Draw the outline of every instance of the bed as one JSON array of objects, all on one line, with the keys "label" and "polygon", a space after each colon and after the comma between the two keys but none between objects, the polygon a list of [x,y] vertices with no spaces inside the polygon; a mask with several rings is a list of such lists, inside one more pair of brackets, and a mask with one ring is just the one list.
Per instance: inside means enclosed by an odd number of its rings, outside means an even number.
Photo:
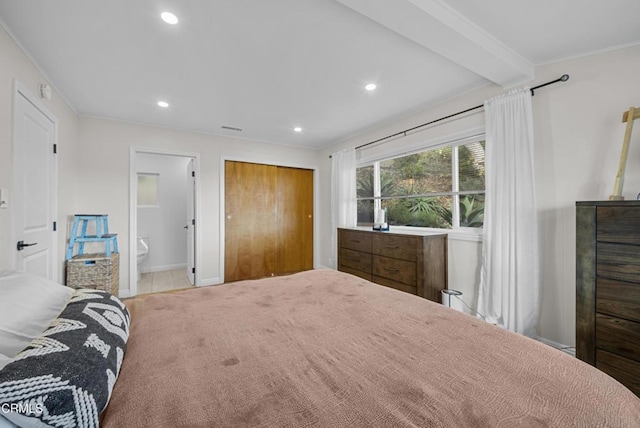
[{"label": "bed", "polygon": [[[418,297],[378,285],[344,273],[328,270],[315,270],[287,276],[136,297],[126,301],[120,317],[109,315],[129,337],[113,347],[126,348],[123,358],[97,370],[111,370],[118,379],[103,391],[108,403],[97,402],[100,426],[107,427],[387,427],[640,427],[640,400],[618,382],[594,368],[558,350]],[[5,392],[12,368],[20,361],[12,361],[0,371],[0,405],[9,402]],[[82,426],[95,426],[95,419],[82,419]],[[19,400],[28,401],[29,393],[24,392]]]}]

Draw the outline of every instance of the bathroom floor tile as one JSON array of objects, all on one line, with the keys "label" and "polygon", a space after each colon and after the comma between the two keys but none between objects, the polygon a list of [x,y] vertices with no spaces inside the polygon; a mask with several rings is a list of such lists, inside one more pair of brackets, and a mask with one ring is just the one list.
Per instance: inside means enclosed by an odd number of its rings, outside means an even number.
[{"label": "bathroom floor tile", "polygon": [[168,271],[154,272],[153,275],[153,279],[154,281],[163,280],[171,280],[173,277],[172,272],[174,272],[170,270]]},{"label": "bathroom floor tile", "polygon": [[188,288],[192,286],[188,279],[186,268],[178,269],[165,271],[148,273],[142,274],[141,280],[138,283],[138,294],[161,292],[179,289]]},{"label": "bathroom floor tile", "polygon": [[138,294],[143,294],[152,292],[152,288],[153,274],[151,273],[146,273],[141,275],[141,278],[139,282],[138,280],[137,286],[137,290]]}]

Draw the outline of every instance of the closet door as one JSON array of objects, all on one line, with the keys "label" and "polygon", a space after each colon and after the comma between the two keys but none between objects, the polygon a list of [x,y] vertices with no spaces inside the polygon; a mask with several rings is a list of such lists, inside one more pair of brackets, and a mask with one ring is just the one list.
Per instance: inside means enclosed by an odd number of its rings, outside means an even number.
[{"label": "closet door", "polygon": [[225,161],[225,282],[272,276],[276,273],[277,241],[276,207],[277,203],[276,187],[277,183],[277,167],[250,163]]},{"label": "closet door", "polygon": [[313,269],[313,171],[305,169],[277,167],[277,223],[278,243],[277,274],[286,274]]}]

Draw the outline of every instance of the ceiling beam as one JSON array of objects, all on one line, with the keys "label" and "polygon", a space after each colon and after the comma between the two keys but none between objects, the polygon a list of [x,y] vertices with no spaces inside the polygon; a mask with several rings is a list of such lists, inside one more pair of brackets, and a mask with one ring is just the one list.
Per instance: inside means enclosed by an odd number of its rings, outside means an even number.
[{"label": "ceiling beam", "polygon": [[344,5],[453,62],[503,87],[511,87],[534,79],[534,68],[532,64],[494,37],[463,16],[440,0],[336,0]]}]

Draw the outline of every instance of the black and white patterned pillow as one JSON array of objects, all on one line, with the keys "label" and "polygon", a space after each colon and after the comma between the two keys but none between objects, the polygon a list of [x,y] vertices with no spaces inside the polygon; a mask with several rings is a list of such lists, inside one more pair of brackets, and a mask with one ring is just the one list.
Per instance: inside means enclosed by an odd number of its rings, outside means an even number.
[{"label": "black and white patterned pillow", "polygon": [[37,338],[0,371],[0,414],[19,426],[32,427],[98,427],[98,418],[108,402],[122,363],[129,333],[130,316],[124,304],[116,297],[102,291],[84,289],[75,291],[70,301],[60,315],[41,336]]}]

